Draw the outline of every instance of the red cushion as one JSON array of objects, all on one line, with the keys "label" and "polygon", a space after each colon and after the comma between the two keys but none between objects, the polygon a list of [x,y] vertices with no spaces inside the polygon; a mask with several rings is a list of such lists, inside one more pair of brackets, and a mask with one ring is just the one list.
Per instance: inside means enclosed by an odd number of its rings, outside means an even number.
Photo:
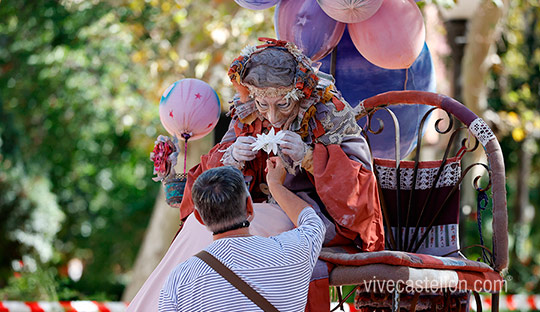
[{"label": "red cushion", "polygon": [[444,257],[396,251],[358,252],[354,247],[343,246],[341,247],[326,247],[322,249],[319,258],[323,260],[337,265],[358,266],[362,266],[372,264],[383,264],[421,268],[468,271],[481,272],[493,271],[491,267],[484,263],[456,257]]}]

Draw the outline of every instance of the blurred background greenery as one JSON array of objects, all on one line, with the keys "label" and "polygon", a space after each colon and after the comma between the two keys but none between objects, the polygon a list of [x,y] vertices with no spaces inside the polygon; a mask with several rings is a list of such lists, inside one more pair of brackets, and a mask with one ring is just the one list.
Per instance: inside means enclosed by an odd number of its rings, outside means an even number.
[{"label": "blurred background greenery", "polygon": [[[231,0],[59,0],[29,1],[2,0],[0,7],[0,300],[120,300],[126,286],[161,186],[152,181],[152,165],[148,158],[157,134],[166,134],[159,121],[158,104],[160,95],[170,83],[185,77],[202,79],[214,87],[225,105],[233,94],[226,73],[229,64],[245,45],[254,43],[259,36],[275,37],[273,27],[273,9],[258,11],[243,9]],[[486,81],[489,105],[483,112],[492,123],[503,148],[508,178],[511,249],[508,290],[512,293],[540,293],[540,216],[534,212],[540,205],[540,166],[538,150],[540,122],[540,7],[536,0],[512,0],[502,23],[503,31],[495,46],[494,61]],[[68,267],[84,267],[81,276],[68,274]],[[442,67],[452,59],[451,53],[441,53]],[[474,225],[466,227],[472,237],[476,229]],[[433,54],[439,50],[430,45]],[[445,28],[438,30],[445,37]]]}]

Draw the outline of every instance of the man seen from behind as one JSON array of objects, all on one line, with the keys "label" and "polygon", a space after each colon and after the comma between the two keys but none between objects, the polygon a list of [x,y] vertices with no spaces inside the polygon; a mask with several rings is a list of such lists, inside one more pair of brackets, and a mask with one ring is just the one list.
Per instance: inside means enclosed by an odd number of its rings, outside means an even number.
[{"label": "man seen from behind", "polygon": [[[267,181],[269,190],[273,198],[294,224],[296,228],[276,236],[266,238],[250,234],[249,221],[253,216],[253,204],[248,194],[243,175],[239,170],[229,166],[214,168],[206,171],[198,177],[192,188],[192,196],[195,206],[195,217],[213,233],[213,243],[204,250],[232,271],[279,311],[302,311],[306,304],[308,287],[313,268],[320,252],[325,233],[325,227],[313,209],[303,200],[283,186],[286,172],[280,159],[276,157],[267,161]],[[161,291],[159,301],[159,311],[262,311],[259,307],[206,263],[198,257],[192,257],[176,267],[170,274]]]}]

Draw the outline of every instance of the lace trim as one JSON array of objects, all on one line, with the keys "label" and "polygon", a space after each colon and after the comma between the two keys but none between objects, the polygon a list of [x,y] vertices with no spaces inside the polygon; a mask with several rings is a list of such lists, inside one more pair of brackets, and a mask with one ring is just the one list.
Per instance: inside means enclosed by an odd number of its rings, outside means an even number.
[{"label": "lace trim", "polygon": [[264,98],[267,97],[283,97],[287,100],[290,99],[297,101],[304,96],[301,91],[292,87],[273,87],[261,88],[247,84],[246,85],[250,91],[250,94],[254,97]]},{"label": "lace trim", "polygon": [[[456,185],[460,177],[461,167],[457,161],[452,163],[449,163],[444,166],[443,171],[437,182],[436,187],[437,188],[452,186]],[[376,170],[382,189],[390,189],[394,190],[397,189],[396,178],[396,169],[391,167],[387,167],[379,165],[375,165]],[[439,167],[434,168],[419,168],[418,171],[415,190],[424,190],[432,188]],[[401,182],[401,190],[411,190],[412,188],[413,173],[414,169],[412,168],[400,168]]]},{"label": "lace trim", "polygon": [[[442,225],[433,226],[430,231],[427,237],[424,241],[420,247],[419,251],[430,249],[434,249],[448,247],[453,247],[452,251],[453,250],[458,249],[459,243],[459,229],[458,224],[448,224]],[[416,244],[425,233],[427,229],[426,227],[419,227],[418,234],[416,238],[415,242]],[[409,234],[408,238],[410,243],[414,234],[415,227],[408,227]],[[402,228],[401,232],[402,236],[400,237],[405,238],[405,228]],[[396,227],[391,227],[394,238],[396,233]]]},{"label": "lace trim", "polygon": [[491,140],[495,138],[496,138],[493,132],[485,122],[482,118],[478,118],[474,120],[473,120],[470,125],[469,127],[469,131],[478,139],[483,146],[487,146],[485,145]]}]

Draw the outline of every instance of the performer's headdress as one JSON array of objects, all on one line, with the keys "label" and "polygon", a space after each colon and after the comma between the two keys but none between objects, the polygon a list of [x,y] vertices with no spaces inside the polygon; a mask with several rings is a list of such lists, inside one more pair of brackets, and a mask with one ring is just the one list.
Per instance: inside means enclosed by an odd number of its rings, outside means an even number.
[{"label": "performer's headdress", "polygon": [[[315,71],[311,65],[311,60],[298,49],[297,46],[290,42],[268,38],[258,38],[266,44],[255,46],[249,46],[243,49],[240,56],[233,61],[229,69],[228,74],[232,82],[239,94],[242,102],[248,101],[248,96],[273,97],[282,96],[288,100],[299,100],[302,98],[309,98],[317,85],[318,81]],[[289,75],[292,81],[290,85],[283,85],[279,83],[271,82],[269,87],[267,79],[264,86],[258,85],[258,76],[267,76],[254,74],[255,78],[250,77],[248,82],[245,78],[250,75],[249,71],[257,62],[257,55],[262,52],[270,48],[288,52],[292,56],[291,60],[295,62],[294,72],[287,72],[279,73],[279,76],[285,76]],[[272,67],[272,65],[266,64],[264,65]],[[286,71],[288,69],[282,68]],[[263,80],[268,78],[264,77]]]}]

